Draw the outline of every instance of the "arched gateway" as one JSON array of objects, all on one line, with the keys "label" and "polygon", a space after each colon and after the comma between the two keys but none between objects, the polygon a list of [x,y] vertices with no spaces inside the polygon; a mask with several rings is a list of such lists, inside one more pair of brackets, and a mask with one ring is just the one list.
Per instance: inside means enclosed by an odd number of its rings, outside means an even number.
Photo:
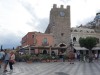
[{"label": "arched gateway", "polygon": [[58,46],[62,48],[58,49],[59,52],[64,53],[66,50],[67,49],[63,47],[67,47],[65,46],[67,45],[62,43]]}]

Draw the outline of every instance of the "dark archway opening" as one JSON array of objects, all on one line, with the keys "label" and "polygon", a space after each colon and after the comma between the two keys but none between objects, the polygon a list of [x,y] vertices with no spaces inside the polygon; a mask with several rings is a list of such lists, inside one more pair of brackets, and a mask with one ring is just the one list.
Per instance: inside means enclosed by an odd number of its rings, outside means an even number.
[{"label": "dark archway opening", "polygon": [[47,51],[45,50],[43,50],[43,54],[47,54]]},{"label": "dark archway opening", "polygon": [[74,37],[73,40],[73,42],[76,42],[76,37]]},{"label": "dark archway opening", "polygon": [[[62,49],[64,48],[60,49],[60,52],[63,53],[67,50],[66,49]],[[60,44],[60,47],[65,47],[67,45],[64,44]]]},{"label": "dark archway opening", "polygon": [[76,53],[76,49],[74,49],[74,53]]},{"label": "dark archway opening", "polygon": [[52,51],[51,54],[53,56],[55,56],[56,55],[54,51]]}]

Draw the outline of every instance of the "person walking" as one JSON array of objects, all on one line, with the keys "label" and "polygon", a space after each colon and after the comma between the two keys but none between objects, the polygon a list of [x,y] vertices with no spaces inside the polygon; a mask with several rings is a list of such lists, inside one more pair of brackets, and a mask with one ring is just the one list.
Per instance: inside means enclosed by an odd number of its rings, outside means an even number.
[{"label": "person walking", "polygon": [[9,64],[10,70],[10,72],[13,72],[13,65],[15,62],[15,55],[13,51],[11,51],[10,56]]},{"label": "person walking", "polygon": [[5,50],[5,54],[4,63],[4,72],[3,70],[4,73],[7,72],[7,66],[9,62],[10,56],[9,50]]},{"label": "person walking", "polygon": [[0,51],[0,67],[1,69],[1,65],[4,59],[4,54],[5,56],[4,51]]},{"label": "person walking", "polygon": [[98,61],[98,54],[96,52],[94,55],[95,60]]},{"label": "person walking", "polygon": [[60,61],[63,62],[63,55],[61,51],[59,54]]},{"label": "person walking", "polygon": [[78,50],[77,54],[77,58],[80,62],[80,52]]},{"label": "person walking", "polygon": [[74,64],[75,55],[73,51],[69,51],[69,55],[68,56],[70,64]]},{"label": "person walking", "polygon": [[2,59],[2,54],[0,50],[0,67],[1,69]]}]

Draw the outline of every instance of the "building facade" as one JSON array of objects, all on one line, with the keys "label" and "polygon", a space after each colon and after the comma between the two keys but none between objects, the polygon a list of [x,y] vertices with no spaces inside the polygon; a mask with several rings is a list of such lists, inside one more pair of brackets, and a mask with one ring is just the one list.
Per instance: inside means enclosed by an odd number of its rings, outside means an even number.
[{"label": "building facade", "polygon": [[[40,49],[38,49],[38,47],[50,47],[50,46],[54,46],[54,39],[52,34],[45,34],[45,33],[40,33],[40,32],[29,32],[23,37],[21,42],[22,42],[22,48],[30,47],[33,46],[33,48],[31,50],[33,49],[34,50],[34,53],[38,53],[40,51],[40,52],[44,50],[40,50]],[[34,48],[35,47],[35,48]],[[37,48],[36,48],[37,47]]]},{"label": "building facade", "polygon": [[22,47],[25,47],[29,45],[32,46],[53,46],[54,42],[53,35],[51,34],[46,34],[38,32],[29,32],[23,37],[21,43],[22,41]]},{"label": "building facade", "polygon": [[22,38],[21,43],[22,48],[23,47],[27,47],[29,45],[34,45],[34,39],[32,35],[35,33],[33,32],[29,32]]},{"label": "building facade", "polygon": [[79,51],[86,54],[87,52],[88,54],[88,49],[84,48],[85,47],[80,47],[79,43],[79,39],[82,38],[91,37],[95,37],[99,39],[99,43],[96,45],[97,46],[92,49],[93,51],[93,53],[98,53],[99,52],[100,54],[100,34],[95,32],[95,31],[96,30],[87,28],[83,28],[79,27],[81,28],[71,28],[71,39],[74,46],[73,46],[76,51]]},{"label": "building facade", "polygon": [[70,30],[70,6],[67,6],[65,9],[62,4],[59,9],[58,7],[57,9],[57,5],[55,4],[54,3],[53,7],[50,12],[50,17],[49,24],[45,32],[45,33],[52,34],[53,34],[54,38],[54,46],[60,46],[58,47],[67,46],[70,44],[71,41],[70,38],[71,33]]},{"label": "building facade", "polygon": [[[67,6],[67,8],[64,8],[62,4],[59,9],[56,4],[54,4],[52,10],[51,8],[50,15],[49,24],[46,30],[45,29],[45,33],[35,32],[30,32],[23,37],[22,40],[22,46],[23,48],[29,46],[33,46],[38,47],[42,46],[43,47],[65,47],[67,48],[63,51],[66,51],[68,46],[70,45],[70,43],[74,44],[74,49],[79,51],[82,50],[85,52],[87,51],[84,51],[88,49],[84,48],[81,48],[79,44],[79,38],[82,37],[84,38],[89,36],[98,38],[99,40],[99,45],[98,43],[96,48],[93,49],[96,50],[98,52],[100,49],[100,33],[95,30],[100,30],[98,29],[94,26],[94,22],[92,25],[92,23],[88,23],[89,25],[78,28],[71,28],[70,25],[71,27],[70,18],[70,6]],[[100,19],[100,14],[98,13],[95,18],[94,21],[98,23],[96,24],[97,28],[99,26],[100,28],[99,21],[98,19]],[[64,49],[57,50],[56,48],[57,53],[58,51],[62,51]],[[38,51],[37,48],[36,50]]]}]

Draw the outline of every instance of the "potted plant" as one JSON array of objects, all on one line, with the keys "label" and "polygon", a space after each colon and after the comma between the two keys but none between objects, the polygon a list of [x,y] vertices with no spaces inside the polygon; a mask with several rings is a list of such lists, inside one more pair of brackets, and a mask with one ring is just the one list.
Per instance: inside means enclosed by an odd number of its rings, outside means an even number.
[{"label": "potted plant", "polygon": [[27,63],[32,63],[32,56],[28,54],[24,56],[26,57],[25,58]]}]

